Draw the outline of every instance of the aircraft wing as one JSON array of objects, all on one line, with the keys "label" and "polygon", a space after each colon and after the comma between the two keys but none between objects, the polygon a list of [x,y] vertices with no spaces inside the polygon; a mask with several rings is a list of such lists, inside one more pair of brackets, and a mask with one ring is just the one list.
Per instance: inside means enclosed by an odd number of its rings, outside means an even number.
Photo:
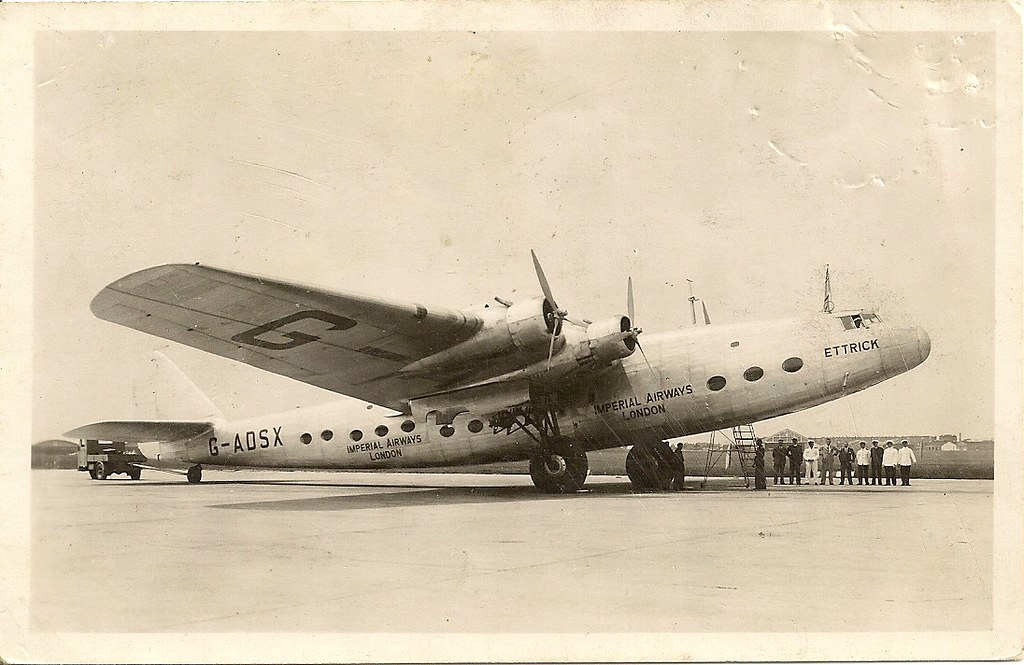
[{"label": "aircraft wing", "polygon": [[398,375],[400,368],[470,338],[483,324],[473,313],[425,307],[419,304],[394,302],[357,294],[341,293],[192,264],[170,264],[145,269],[122,278],[107,286],[94,299],[90,308],[97,317],[335,392],[403,411],[405,397],[441,390],[443,377]]}]

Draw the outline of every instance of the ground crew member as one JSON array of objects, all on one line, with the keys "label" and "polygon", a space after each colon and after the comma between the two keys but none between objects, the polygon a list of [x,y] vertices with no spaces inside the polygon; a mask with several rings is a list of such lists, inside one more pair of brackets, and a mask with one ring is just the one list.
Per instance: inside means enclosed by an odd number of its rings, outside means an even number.
[{"label": "ground crew member", "polygon": [[833,480],[835,471],[834,462],[836,452],[831,443],[831,439],[827,437],[825,445],[821,448],[820,455],[820,463],[821,469],[820,484],[824,486],[827,477],[828,484],[834,484]]},{"label": "ground crew member", "polygon": [[754,466],[755,476],[755,490],[762,490],[766,489],[765,467],[765,448],[762,439],[758,438],[755,444]]},{"label": "ground crew member", "polygon": [[678,442],[673,455],[674,460],[675,472],[673,480],[673,486],[676,491],[681,491],[684,489],[685,475],[686,475],[685,460],[683,453],[683,444]]},{"label": "ground crew member", "polygon": [[849,485],[853,485],[853,477],[852,473],[855,460],[855,454],[848,441],[847,441],[839,452],[840,468],[840,485],[844,485],[844,480],[848,479]]},{"label": "ground crew member", "polygon": [[785,484],[786,470],[786,466],[788,454],[787,453],[788,447],[783,444],[777,444],[773,449],[773,460],[774,484]]},{"label": "ground crew member", "polygon": [[858,485],[863,485],[868,483],[868,472],[871,456],[869,451],[866,447],[865,441],[859,442],[860,447],[856,452],[856,462],[858,467],[857,471]]},{"label": "ground crew member", "polygon": [[789,448],[790,464],[790,484],[801,485],[801,476],[803,465],[803,447],[799,444],[797,439],[793,437],[792,442]]},{"label": "ground crew member", "polygon": [[819,449],[815,447],[814,440],[809,440],[807,448],[803,452],[803,457],[806,468],[806,476],[809,482],[813,480],[815,485],[819,484],[816,478],[818,470]]},{"label": "ground crew member", "polygon": [[904,486],[910,486],[910,477],[911,465],[917,462],[913,449],[908,446],[908,442],[904,439],[901,443],[898,453],[898,462],[901,478],[901,484]]},{"label": "ground crew member", "polygon": [[882,485],[882,462],[884,453],[883,449],[879,446],[877,440],[873,440],[870,452],[870,467],[871,485],[875,485],[877,480],[878,485]]},{"label": "ground crew member", "polygon": [[887,486],[896,486],[896,467],[899,457],[897,449],[893,448],[893,441],[887,441],[883,453],[883,464]]}]

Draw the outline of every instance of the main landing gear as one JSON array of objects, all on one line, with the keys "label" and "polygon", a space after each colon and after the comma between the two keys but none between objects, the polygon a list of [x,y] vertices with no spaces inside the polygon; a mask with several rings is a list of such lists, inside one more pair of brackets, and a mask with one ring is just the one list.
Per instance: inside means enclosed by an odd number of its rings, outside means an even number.
[{"label": "main landing gear", "polygon": [[586,453],[579,444],[565,437],[555,437],[548,442],[548,450],[530,457],[530,475],[537,488],[548,493],[572,493],[581,489],[589,472],[589,467]]},{"label": "main landing gear", "polygon": [[643,442],[634,445],[627,454],[625,464],[626,472],[635,491],[646,492],[671,489],[677,470],[671,447],[663,441],[656,442]]},{"label": "main landing gear", "polygon": [[540,491],[548,493],[573,493],[581,490],[589,472],[589,467],[586,452],[580,444],[559,434],[556,412],[552,410],[530,409],[520,407],[497,414],[492,420],[492,427],[505,430],[510,434],[518,429],[524,431],[539,445],[539,451],[531,456],[529,465],[531,478]]},{"label": "main landing gear", "polygon": [[186,475],[187,480],[189,484],[197,484],[201,482],[202,476],[202,467],[199,465],[194,465],[187,470]]}]

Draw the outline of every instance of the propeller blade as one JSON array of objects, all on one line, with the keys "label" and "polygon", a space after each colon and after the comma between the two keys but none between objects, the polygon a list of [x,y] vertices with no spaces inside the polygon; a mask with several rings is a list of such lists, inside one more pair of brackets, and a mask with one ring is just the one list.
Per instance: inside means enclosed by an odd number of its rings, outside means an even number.
[{"label": "propeller blade", "polygon": [[633,286],[631,276],[628,277],[627,296],[627,315],[630,319],[631,325],[635,325],[634,306],[634,301]]},{"label": "propeller blade", "polygon": [[543,294],[546,298],[556,310],[560,309],[554,299],[548,282],[538,259],[534,251],[531,248],[531,254],[539,282],[541,286]]},{"label": "propeller blade", "polygon": [[657,376],[652,367],[638,339],[636,339],[636,344],[637,348],[640,352],[653,376],[657,377]]},{"label": "propeller blade", "polygon": [[702,301],[703,314],[705,323],[705,325],[710,325],[711,323],[707,308],[705,303]]}]

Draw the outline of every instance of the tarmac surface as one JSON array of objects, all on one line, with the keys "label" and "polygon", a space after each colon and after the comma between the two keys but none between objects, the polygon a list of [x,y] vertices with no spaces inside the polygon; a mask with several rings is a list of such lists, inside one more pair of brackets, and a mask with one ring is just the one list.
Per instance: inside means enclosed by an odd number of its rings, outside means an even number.
[{"label": "tarmac surface", "polygon": [[119,475],[101,482],[75,471],[32,471],[31,630],[61,632],[434,632],[889,631],[986,630],[992,625],[992,481],[914,480],[912,487],[782,486],[755,493],[735,479],[712,479],[705,490],[696,482],[683,493],[632,494],[625,477],[590,477],[586,491],[569,497],[538,494],[527,477],[514,475],[205,471],[201,485],[187,485],[183,478],[146,471],[138,483]]}]

